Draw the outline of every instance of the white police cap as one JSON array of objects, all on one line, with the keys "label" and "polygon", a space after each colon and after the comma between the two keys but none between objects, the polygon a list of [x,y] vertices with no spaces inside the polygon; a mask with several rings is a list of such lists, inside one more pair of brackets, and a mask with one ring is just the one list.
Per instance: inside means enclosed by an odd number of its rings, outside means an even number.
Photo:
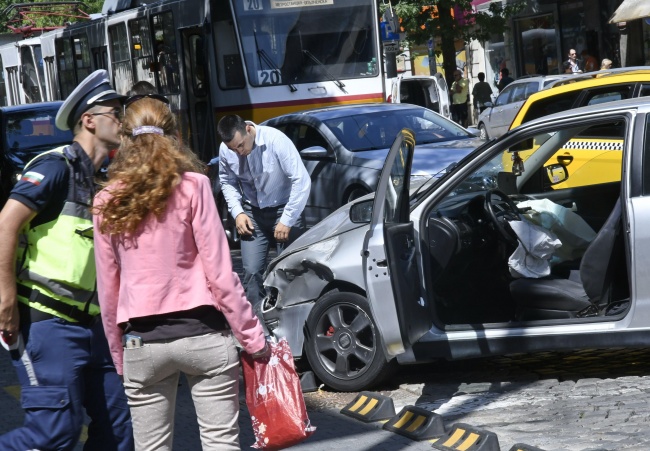
[{"label": "white police cap", "polygon": [[72,93],[67,98],[60,108],[57,114],[55,123],[57,127],[63,130],[73,129],[75,124],[79,121],[83,113],[94,106],[112,100],[117,99],[121,101],[127,97],[117,93],[111,86],[109,80],[107,70],[101,69],[92,73],[82,81]]}]

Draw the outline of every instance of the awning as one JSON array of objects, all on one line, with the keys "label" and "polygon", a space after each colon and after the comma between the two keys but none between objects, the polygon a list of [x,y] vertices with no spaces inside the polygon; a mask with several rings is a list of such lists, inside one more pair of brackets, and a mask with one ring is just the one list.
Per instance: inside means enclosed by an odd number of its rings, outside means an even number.
[{"label": "awning", "polygon": [[650,17],[650,1],[646,0],[623,0],[622,4],[617,9],[609,21],[609,23],[617,23],[630,21],[643,18]]}]

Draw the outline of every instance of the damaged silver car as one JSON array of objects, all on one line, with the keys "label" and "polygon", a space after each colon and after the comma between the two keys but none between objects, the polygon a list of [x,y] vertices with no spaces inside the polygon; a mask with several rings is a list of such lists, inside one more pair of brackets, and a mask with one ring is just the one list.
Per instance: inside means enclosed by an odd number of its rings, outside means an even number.
[{"label": "damaged silver car", "polygon": [[[416,189],[408,185],[415,139],[409,130],[400,132],[388,155],[376,192],[347,204],[308,231],[270,263],[265,280],[269,295],[262,304],[261,314],[270,334],[286,337],[299,364],[306,361],[323,383],[337,390],[356,391],[376,385],[394,364],[411,364],[431,361],[549,350],[631,346],[648,346],[650,339],[650,233],[650,131],[650,105],[641,99],[575,109],[532,121],[478,148],[443,176],[431,179]],[[579,187],[571,184],[572,176],[580,179]],[[609,167],[605,178],[601,168]]]}]

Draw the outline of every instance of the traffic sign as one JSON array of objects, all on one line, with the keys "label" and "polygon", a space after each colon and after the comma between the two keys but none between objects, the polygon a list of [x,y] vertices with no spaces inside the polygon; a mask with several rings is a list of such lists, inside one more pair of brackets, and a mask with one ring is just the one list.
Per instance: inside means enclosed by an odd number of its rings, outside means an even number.
[{"label": "traffic sign", "polygon": [[397,41],[385,41],[384,43],[383,41],[384,51],[387,53],[398,53],[399,51],[399,42]]}]

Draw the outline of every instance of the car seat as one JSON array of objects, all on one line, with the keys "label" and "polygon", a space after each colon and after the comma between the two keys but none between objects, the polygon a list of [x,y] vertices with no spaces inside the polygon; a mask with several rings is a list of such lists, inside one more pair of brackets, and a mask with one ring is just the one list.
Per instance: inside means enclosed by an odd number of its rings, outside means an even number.
[{"label": "car seat", "polygon": [[515,320],[532,320],[573,318],[581,316],[592,316],[606,314],[606,308],[611,302],[629,298],[629,285],[627,279],[627,266],[625,260],[624,243],[621,224],[622,220],[620,199],[618,199],[605,223],[586,250],[580,263],[578,277],[560,278],[554,277],[535,279],[523,278],[517,279],[510,283],[510,291],[516,306]]}]

